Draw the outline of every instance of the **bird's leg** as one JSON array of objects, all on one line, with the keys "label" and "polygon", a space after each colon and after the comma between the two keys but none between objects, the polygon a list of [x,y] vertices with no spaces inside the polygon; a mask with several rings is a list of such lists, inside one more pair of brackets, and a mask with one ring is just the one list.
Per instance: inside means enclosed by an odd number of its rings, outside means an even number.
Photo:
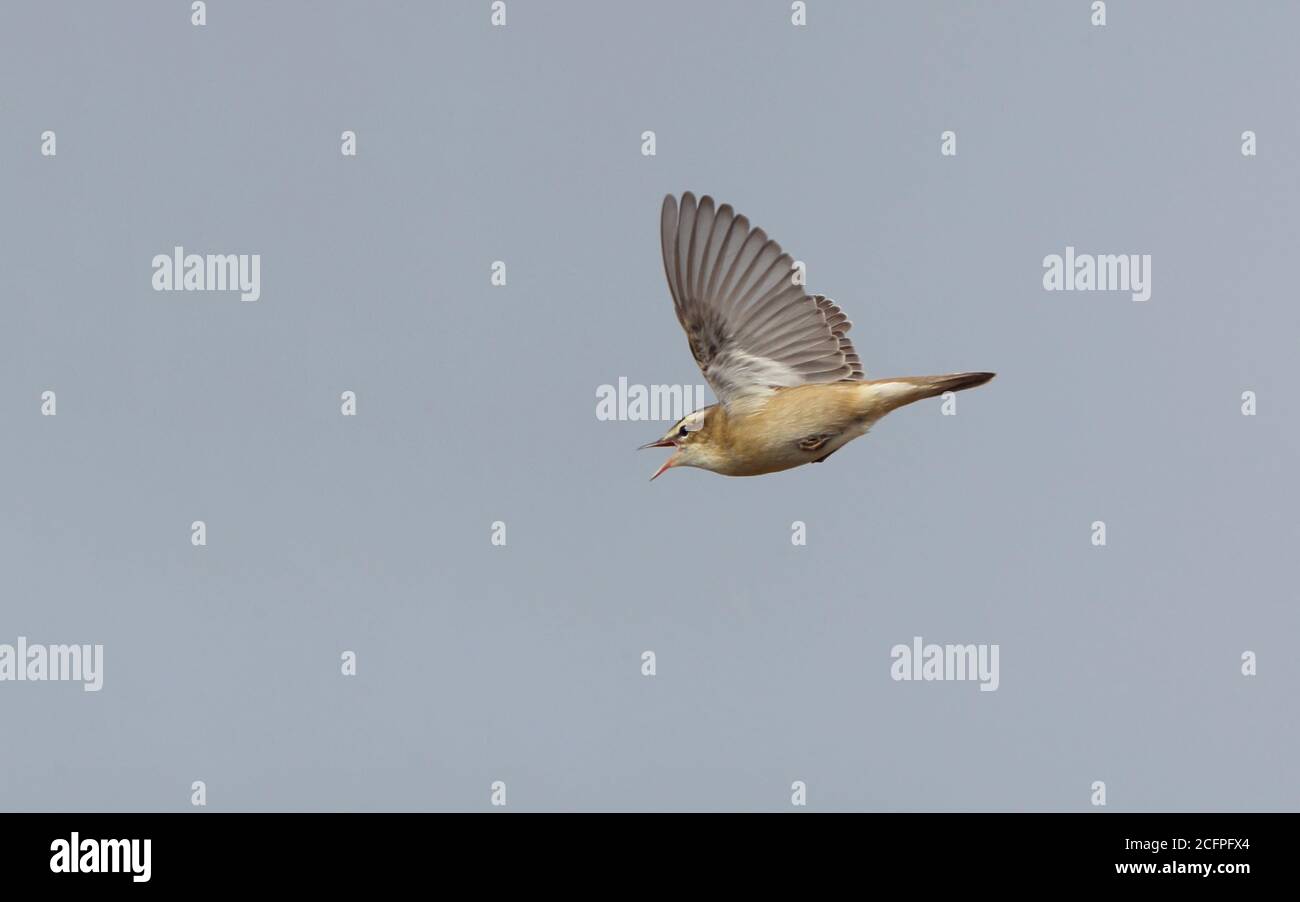
[{"label": "bird's leg", "polygon": [[[828,432],[807,436],[798,442],[799,449],[806,452],[814,452],[822,448],[832,439],[837,437],[840,433],[834,432]],[[837,447],[811,462],[819,463],[824,461],[836,451]]]}]

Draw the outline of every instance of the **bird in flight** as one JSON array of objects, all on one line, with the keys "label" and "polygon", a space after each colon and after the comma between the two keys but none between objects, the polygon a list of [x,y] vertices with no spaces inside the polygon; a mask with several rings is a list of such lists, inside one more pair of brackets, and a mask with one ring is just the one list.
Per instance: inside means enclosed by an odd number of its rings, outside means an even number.
[{"label": "bird in flight", "polygon": [[793,258],[729,205],[686,192],[679,201],[671,195],[665,197],[660,215],[663,262],[677,317],[687,335],[692,354],[719,402],[683,417],[662,438],[641,447],[671,447],[675,451],[650,479],[674,467],[696,467],[731,476],[761,475],[823,461],[891,411],[915,401],[984,384],[996,375],[987,371],[868,380],[848,334],[851,322],[835,303],[822,295],[809,295],[794,277]]}]

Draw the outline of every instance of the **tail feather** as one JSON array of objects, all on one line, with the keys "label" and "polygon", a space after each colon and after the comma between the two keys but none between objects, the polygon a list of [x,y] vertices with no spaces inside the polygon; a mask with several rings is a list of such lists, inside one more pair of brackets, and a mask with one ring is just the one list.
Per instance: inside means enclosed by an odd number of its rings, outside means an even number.
[{"label": "tail feather", "polygon": [[995,373],[987,372],[971,372],[963,373],[921,377],[907,377],[899,381],[913,382],[921,391],[916,400],[937,396],[949,391],[958,391],[983,385],[995,377]]},{"label": "tail feather", "polygon": [[988,372],[969,372],[934,376],[898,377],[869,381],[872,391],[868,398],[873,408],[885,412],[925,399],[937,396],[950,391],[958,391],[979,386],[991,380],[996,374]]}]

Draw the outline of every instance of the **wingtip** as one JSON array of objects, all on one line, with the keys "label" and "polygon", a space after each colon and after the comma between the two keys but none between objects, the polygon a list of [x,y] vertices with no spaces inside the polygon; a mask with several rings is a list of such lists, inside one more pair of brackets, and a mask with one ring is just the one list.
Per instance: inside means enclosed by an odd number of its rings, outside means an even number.
[{"label": "wingtip", "polygon": [[699,195],[690,190],[684,190],[680,195],[668,194],[664,196],[663,204],[665,208],[671,207],[675,209],[679,207],[684,209],[692,207],[697,207],[706,203],[717,206],[713,196],[707,194]]}]

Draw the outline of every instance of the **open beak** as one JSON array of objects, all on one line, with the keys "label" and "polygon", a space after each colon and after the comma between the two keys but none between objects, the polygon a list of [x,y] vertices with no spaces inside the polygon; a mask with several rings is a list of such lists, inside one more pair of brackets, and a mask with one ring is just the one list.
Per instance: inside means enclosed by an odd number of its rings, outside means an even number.
[{"label": "open beak", "polygon": [[[668,447],[677,448],[677,443],[673,440],[669,438],[664,438],[641,446],[636,450],[659,447]],[[667,470],[675,465],[677,455],[674,454],[651,476],[651,482]]]},{"label": "open beak", "polygon": [[661,475],[668,469],[676,465],[677,455],[675,454],[663,463],[663,464],[652,476],[650,481],[653,481]]}]

